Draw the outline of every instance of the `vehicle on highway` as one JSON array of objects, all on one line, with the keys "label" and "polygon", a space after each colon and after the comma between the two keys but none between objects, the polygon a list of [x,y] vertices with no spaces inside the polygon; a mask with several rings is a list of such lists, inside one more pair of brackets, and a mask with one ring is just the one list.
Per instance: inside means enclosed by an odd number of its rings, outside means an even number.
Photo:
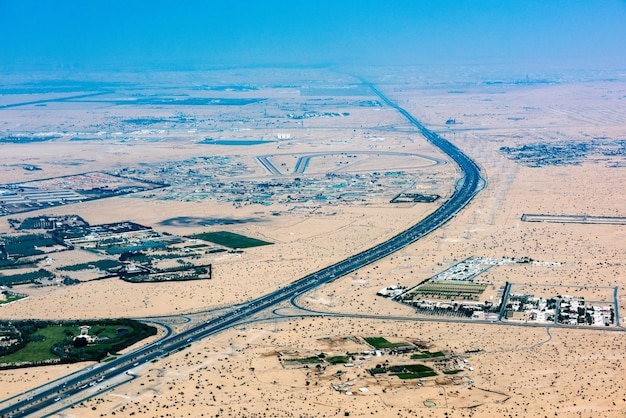
[{"label": "vehicle on highway", "polygon": [[[415,126],[426,139],[450,157],[459,167],[463,174],[450,198],[432,213],[410,228],[371,248],[328,267],[321,269],[269,294],[240,305],[239,311],[226,313],[206,322],[201,323],[177,335],[168,337],[161,341],[161,349],[155,352],[151,346],[142,347],[128,356],[120,356],[110,362],[115,365],[107,370],[107,378],[124,373],[131,375],[130,369],[142,362],[148,362],[180,349],[193,340],[203,338],[224,331],[259,312],[271,308],[304,292],[333,281],[365,266],[375,262],[411,244],[446,223],[468,204],[484,185],[478,166],[456,146],[426,128],[405,110],[389,100],[372,85],[364,81],[365,84],[389,106],[394,108],[404,116]],[[38,405],[29,404],[10,406],[0,410],[0,416],[9,415],[24,407],[33,413],[44,407],[45,403]],[[58,394],[55,402],[59,401],[64,394],[72,394],[76,392],[58,385],[46,391],[47,400]],[[98,370],[86,370],[79,379],[90,379],[100,374]],[[80,385],[79,380],[70,387]],[[139,360],[131,365],[130,361]]]}]

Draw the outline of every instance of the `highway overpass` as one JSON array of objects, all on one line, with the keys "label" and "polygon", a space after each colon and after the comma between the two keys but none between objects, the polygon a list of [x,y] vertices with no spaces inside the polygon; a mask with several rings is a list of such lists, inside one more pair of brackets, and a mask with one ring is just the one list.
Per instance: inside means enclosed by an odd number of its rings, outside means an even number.
[{"label": "highway overpass", "polygon": [[8,406],[0,410],[0,416],[24,416],[36,413],[57,403],[92,387],[98,388],[113,378],[129,372],[136,367],[181,349],[195,340],[205,338],[228,329],[262,311],[268,310],[281,303],[324,284],[328,283],[388,256],[418,240],[446,223],[468,204],[484,185],[479,169],[475,162],[454,145],[428,129],[405,110],[390,100],[371,84],[363,81],[384,103],[400,112],[431,143],[451,158],[460,168],[462,176],[456,183],[454,192],[439,208],[413,226],[382,243],[304,277],[284,287],[258,298],[234,307],[227,312],[178,334],[148,345],[109,362],[100,364],[70,378],[59,379],[58,384],[34,389],[19,396]]}]

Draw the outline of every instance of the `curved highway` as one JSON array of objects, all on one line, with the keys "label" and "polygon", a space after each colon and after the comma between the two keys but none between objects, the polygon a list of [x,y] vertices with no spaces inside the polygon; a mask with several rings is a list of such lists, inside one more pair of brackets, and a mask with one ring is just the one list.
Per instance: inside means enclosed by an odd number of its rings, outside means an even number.
[{"label": "curved highway", "polygon": [[[27,397],[0,410],[0,416],[23,416],[36,413],[64,399],[93,386],[94,390],[106,385],[107,380],[125,373],[130,375],[131,369],[186,347],[193,341],[224,331],[260,312],[273,307],[280,303],[327,283],[377,261],[405,247],[423,237],[449,221],[464,207],[468,204],[484,185],[478,165],[454,145],[428,129],[405,110],[391,101],[371,84],[363,81],[382,101],[402,114],[430,142],[451,158],[460,168],[463,176],[457,181],[454,193],[440,207],[417,224],[382,243],[302,278],[284,287],[258,298],[234,307],[230,311],[178,334],[148,345],[112,361],[100,364],[70,378],[60,379],[59,383],[35,389],[23,395]],[[67,406],[59,404],[59,410]]]}]

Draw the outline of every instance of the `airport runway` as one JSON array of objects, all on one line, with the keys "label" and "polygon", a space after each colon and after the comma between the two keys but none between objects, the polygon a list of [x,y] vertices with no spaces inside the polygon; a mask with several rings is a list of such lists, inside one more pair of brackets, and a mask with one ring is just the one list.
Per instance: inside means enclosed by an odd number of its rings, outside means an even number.
[{"label": "airport runway", "polygon": [[[83,399],[112,388],[107,386],[107,382],[126,376],[132,376],[132,369],[184,348],[194,341],[219,333],[245,321],[262,311],[270,310],[279,304],[377,261],[413,243],[441,226],[450,220],[471,201],[474,196],[485,186],[477,164],[452,144],[426,128],[414,117],[386,97],[371,84],[363,81],[385,104],[396,109],[430,142],[450,157],[459,166],[463,176],[457,181],[454,193],[439,208],[415,225],[384,242],[304,277],[282,288],[263,296],[232,308],[227,312],[191,328],[179,334],[168,337],[110,361],[91,367],[68,378],[60,379],[54,383],[26,392],[15,398],[16,401],[0,410],[0,416],[25,416],[38,413],[44,409],[48,412],[58,405],[57,411],[71,406],[62,401],[83,392]],[[271,172],[272,168],[260,162]]]}]

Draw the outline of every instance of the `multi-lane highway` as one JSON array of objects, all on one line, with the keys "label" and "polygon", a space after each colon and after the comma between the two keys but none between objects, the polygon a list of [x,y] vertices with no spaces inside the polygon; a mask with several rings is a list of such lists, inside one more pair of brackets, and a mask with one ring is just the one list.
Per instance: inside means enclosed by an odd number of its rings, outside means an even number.
[{"label": "multi-lane highway", "polygon": [[130,373],[131,369],[183,348],[193,341],[221,332],[241,322],[262,311],[270,309],[276,305],[377,261],[403,248],[428,234],[454,217],[480,191],[484,183],[477,165],[455,146],[435,133],[429,130],[405,110],[391,101],[372,85],[364,82],[383,102],[399,111],[430,142],[450,157],[459,166],[463,176],[457,181],[455,190],[447,201],[432,213],[415,225],[382,243],[330,266],[308,275],[290,284],[266,295],[234,307],[227,312],[176,335],[163,339],[109,362],[100,364],[68,378],[59,380],[57,384],[49,385],[24,394],[12,404],[0,410],[0,416],[23,416],[35,413],[80,392],[89,389],[93,391],[104,386],[115,377]]}]

